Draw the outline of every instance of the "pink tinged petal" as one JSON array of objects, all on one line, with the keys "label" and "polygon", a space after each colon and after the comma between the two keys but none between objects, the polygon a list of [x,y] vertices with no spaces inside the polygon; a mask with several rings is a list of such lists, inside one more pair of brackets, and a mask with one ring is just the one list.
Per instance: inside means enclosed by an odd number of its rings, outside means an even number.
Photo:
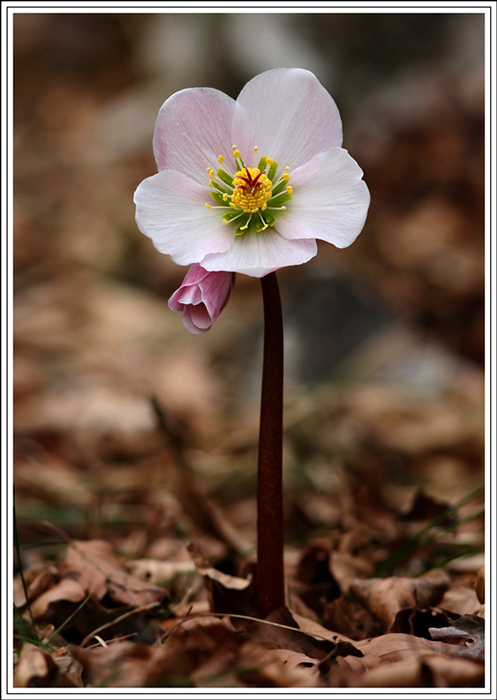
[{"label": "pink tinged petal", "polygon": [[219,167],[217,157],[221,155],[228,159],[229,164],[234,167],[232,156],[231,127],[235,104],[234,100],[220,91],[210,88],[192,88],[179,91],[166,100],[159,112],[156,122],[154,134],[154,152],[159,171],[170,169],[184,173],[201,184],[208,185],[207,167],[215,168]]},{"label": "pink tinged petal", "polygon": [[222,271],[216,272],[209,272],[205,278],[199,285],[201,292],[202,301],[212,318],[217,318],[228,302],[232,294],[234,283],[234,273]]},{"label": "pink tinged petal", "polygon": [[190,304],[194,305],[202,302],[202,294],[200,288],[195,285],[193,286],[181,287],[178,294],[177,301],[181,304],[186,305]]},{"label": "pink tinged petal", "polygon": [[169,307],[174,311],[183,312],[183,323],[190,332],[197,334],[204,333],[209,329],[225,307],[231,297],[236,276],[231,272],[208,272],[199,265],[194,264],[187,273],[180,287],[169,299]]},{"label": "pink tinged petal", "polygon": [[333,146],[338,148],[342,143],[342,124],[336,104],[330,95],[311,72],[300,69],[279,68],[260,74],[245,85],[237,100],[233,123],[232,138],[244,157],[250,159],[254,146],[258,146],[258,156],[265,156],[277,161],[283,168],[289,165],[290,171],[306,163],[314,156]]},{"label": "pink tinged petal", "polygon": [[134,196],[136,207],[136,221],[140,231],[151,238],[154,245],[160,252],[171,255],[172,259],[179,265],[188,265],[202,260],[207,254],[227,251],[231,246],[235,237],[233,227],[223,225],[221,215],[223,210],[209,209],[204,205],[210,198],[208,189],[201,186],[182,173],[166,170],[144,180],[138,187]]},{"label": "pink tinged petal", "polygon": [[206,308],[204,304],[201,304],[197,306],[192,306],[188,307],[191,317],[193,324],[199,329],[205,331],[209,329],[213,324],[215,320],[211,316]]},{"label": "pink tinged petal", "polygon": [[276,228],[286,238],[291,239],[314,238],[323,240],[333,244],[339,248],[347,247],[357,238],[364,225],[370,201],[370,193],[362,178],[363,172],[346,150],[339,148],[331,148],[326,153],[318,154],[308,163],[292,173],[293,198],[287,207],[287,211],[277,219]]},{"label": "pink tinged petal", "polygon": [[298,265],[306,262],[316,255],[317,251],[316,241],[310,240],[287,240],[272,228],[260,233],[248,233],[236,237],[232,247],[226,252],[207,255],[201,263],[204,268],[210,270],[225,270],[239,272],[254,277],[261,277],[283,267]]},{"label": "pink tinged petal", "polygon": [[193,263],[190,267],[184,278],[182,285],[194,285],[200,282],[209,275],[209,272],[204,269],[203,267],[196,263]]},{"label": "pink tinged petal", "polygon": [[206,322],[203,327],[198,325],[198,317],[194,319],[193,316],[193,310],[197,308],[188,306],[185,309],[183,313],[183,323],[186,329],[192,333],[198,335],[207,332],[210,328],[214,321],[211,320],[207,313],[204,306],[204,311],[206,315]]}]

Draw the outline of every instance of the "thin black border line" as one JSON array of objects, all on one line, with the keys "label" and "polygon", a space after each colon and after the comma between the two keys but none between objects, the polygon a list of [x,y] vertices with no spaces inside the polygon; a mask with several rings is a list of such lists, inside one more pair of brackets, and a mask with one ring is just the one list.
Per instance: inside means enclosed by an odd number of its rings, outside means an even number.
[{"label": "thin black border line", "polygon": [[[495,58],[495,47],[493,43],[495,39],[493,35],[494,25],[493,6],[489,13],[489,60],[488,71],[489,75],[488,86],[488,118],[490,122],[488,126],[488,138],[489,142],[487,152],[489,160],[488,176],[489,182],[487,190],[488,201],[488,217],[489,259],[488,273],[490,277],[489,282],[489,297],[488,301],[489,307],[488,331],[489,336],[488,351],[489,355],[487,359],[489,376],[489,380],[486,385],[486,389],[489,393],[488,410],[488,429],[490,434],[486,436],[488,443],[488,474],[490,492],[487,501],[490,507],[489,525],[490,532],[486,533],[489,547],[487,558],[490,562],[489,581],[485,595],[486,601],[487,592],[494,590],[492,568],[491,563],[493,536],[493,525],[495,518],[492,508],[493,483],[492,470],[493,459],[492,426],[492,394],[493,372],[492,340],[493,328],[492,324],[493,304],[493,297],[495,282],[492,278],[493,248],[492,242],[493,204],[493,175],[492,168],[495,164],[492,157],[493,153],[494,123],[492,111],[493,62]],[[492,655],[493,647],[492,635],[489,634],[489,647],[487,655],[489,687],[492,691],[493,671]]]},{"label": "thin black border line", "polygon": [[[9,106],[9,79],[13,58],[13,45],[12,49],[12,59],[9,50],[9,25],[10,19],[7,13],[6,17],[5,36],[6,51],[5,58],[5,110],[4,114],[5,122],[5,134],[2,134],[2,139],[5,144],[7,152],[5,163],[6,188],[5,193],[5,222],[8,234],[5,236],[6,276],[11,285],[6,287],[5,310],[5,326],[6,350],[5,363],[1,370],[5,372],[5,389],[10,388],[9,376],[12,376],[13,368],[13,332],[10,339],[9,332],[12,323],[8,300],[13,301],[13,268],[10,264],[11,255],[9,222],[10,208],[10,198],[13,194],[13,178],[9,178],[13,171],[13,165],[8,144],[9,138],[9,133],[13,133],[13,114],[10,120]],[[8,543],[13,541],[12,513],[14,481],[13,460],[11,465],[9,458],[13,442],[13,415],[9,409],[14,400],[8,391],[3,404],[6,414],[5,419],[6,427],[5,454],[7,466],[4,473],[6,504],[12,506],[6,508],[5,519],[5,531],[7,535],[7,546],[3,547],[6,566],[5,570],[9,573],[11,587],[14,566],[13,557],[8,558],[10,549]],[[5,613],[8,621],[13,618],[12,614],[7,607]],[[13,669],[9,670],[6,666],[5,671],[9,678],[13,678]],[[9,489],[9,470],[12,470],[11,481],[12,488]],[[6,604],[8,601],[8,596],[5,590]],[[12,369],[8,366],[11,359]],[[12,252],[14,243],[12,238]],[[8,664],[9,658],[4,662]],[[2,600],[4,595],[2,590]],[[1,612],[3,616],[3,606]]]},{"label": "thin black border line", "polygon": [[[490,87],[492,84],[492,12],[493,6],[486,8],[490,10],[489,15],[489,34],[490,52],[488,71],[489,69]],[[489,301],[490,309],[490,326],[489,330],[490,336],[490,356],[489,360],[490,386],[492,377],[492,363],[491,359],[492,339],[491,331],[492,327],[492,276],[490,276],[490,297]],[[490,234],[489,239],[490,253],[490,264],[492,260],[492,202],[490,195],[489,210],[489,224]],[[489,117],[490,121],[489,136],[489,153],[491,159],[492,139],[492,108],[491,95],[489,95]],[[114,693],[113,692],[105,693],[105,697],[115,697],[137,695],[135,691],[122,691]],[[325,693],[318,693],[312,692],[299,692],[291,693],[291,696],[297,697],[303,695],[307,695],[321,696]],[[481,694],[483,696],[491,694],[492,690],[492,663],[490,663],[489,676],[489,691]],[[193,693],[196,697],[221,695],[218,691],[209,692]],[[371,693],[354,693],[354,695],[361,695],[364,697],[368,697],[380,695],[385,696],[385,688],[383,692]],[[458,693],[437,693],[436,697],[467,695],[467,693],[460,692]],[[160,695],[164,695],[164,690],[159,690],[144,694],[140,693],[143,697]],[[36,694],[40,696],[51,695],[56,697],[63,695],[58,693],[54,694],[53,689],[46,692],[40,692]],[[14,697],[23,697],[27,695],[22,692],[18,693],[14,693],[7,691],[7,695]],[[489,173],[489,186],[488,190],[491,195],[492,189],[492,171],[490,166]],[[492,463],[492,453],[491,430],[490,432],[489,456],[490,466]],[[9,237],[6,235],[6,255],[8,261],[9,259]],[[8,134],[9,120],[9,114],[7,109],[5,118],[6,122],[6,134]],[[490,509],[490,524],[491,524],[489,536],[491,543],[492,531],[492,509]],[[6,326],[9,327],[9,314],[8,305],[6,305]],[[410,692],[412,693],[401,693],[405,697],[420,695],[420,693]],[[7,195],[6,200],[6,219],[8,223],[8,208],[9,200]],[[7,30],[6,35],[6,50],[8,59],[8,40],[9,38]],[[288,689],[281,692],[272,692],[273,696],[283,695]],[[490,488],[492,491],[492,471],[490,468]],[[491,426],[492,407],[490,402],[489,410],[490,416],[490,424]],[[6,77],[6,91],[7,91],[9,72]],[[184,691],[180,696],[186,696],[189,691]],[[93,694],[84,693],[84,696],[92,697]],[[84,9],[96,9],[90,6],[85,6]],[[241,694],[243,696],[249,696],[250,692]],[[7,6],[6,10],[14,8],[12,6]],[[490,636],[490,648],[492,644],[491,635]],[[7,59],[7,69],[10,63]],[[13,165],[9,161],[9,166]],[[352,695],[352,693],[347,693],[347,695]],[[387,695],[393,694],[393,691]],[[223,692],[221,696],[226,695]],[[74,696],[74,692],[70,695]],[[9,529],[7,526],[7,533]]]},{"label": "thin black border line", "polygon": [[[488,189],[489,203],[489,256],[490,260],[489,271],[490,276],[489,291],[489,322],[488,326],[489,340],[489,355],[486,369],[489,373],[489,381],[486,388],[490,393],[488,408],[489,416],[488,425],[491,433],[486,437],[489,441],[489,479],[490,499],[493,491],[492,466],[493,445],[492,440],[492,396],[491,392],[493,375],[492,348],[492,331],[493,291],[492,267],[493,255],[492,234],[493,230],[492,225],[493,218],[492,199],[493,188],[492,181],[492,147],[493,143],[492,92],[493,67],[492,62],[495,51],[492,43],[493,35],[493,7],[495,3],[490,1],[488,5],[478,6],[471,5],[454,7],[453,10],[470,9],[484,9],[489,11],[489,63],[488,67],[489,75],[489,124],[488,138],[489,142],[488,153],[490,164],[488,171],[489,185]],[[181,689],[172,687],[148,691],[144,694],[129,690],[101,693],[103,697],[141,696],[145,698],[159,695],[163,696],[170,691],[177,691]],[[418,696],[422,693],[411,692],[399,692],[395,689],[384,689],[380,692],[371,692],[357,693],[353,687],[350,693],[344,694],[344,700],[349,696],[362,697],[390,696],[394,694],[404,697]],[[270,693],[271,697],[288,696],[294,698],[314,696],[319,697],[326,697],[325,693],[329,690],[334,697],[339,697],[335,691],[339,689],[323,689],[323,692],[312,691],[289,693],[290,688]],[[228,697],[228,693],[234,690],[239,691],[244,689],[226,689],[220,688],[215,691],[207,691],[191,692],[196,689],[186,689],[178,694],[181,698],[190,695],[197,697],[206,697],[215,696]],[[493,636],[489,635],[489,649],[488,658],[490,662],[488,671],[489,681],[489,690],[470,694],[474,697],[489,697],[492,693],[492,675],[493,669],[491,661],[492,641]],[[6,64],[5,97],[5,104],[7,104],[11,57],[8,51],[9,45],[9,33],[7,27],[5,36]],[[67,694],[66,689],[62,689],[58,694],[56,687],[45,691],[41,689],[35,695],[40,696],[49,695],[53,697],[63,697],[63,693]],[[7,195],[5,199],[5,223],[9,224],[9,197],[12,190],[13,182],[9,184],[7,176]],[[469,696],[467,692],[460,691],[456,692],[432,693],[432,697],[448,697]],[[81,693],[70,693],[71,697],[96,697],[92,691],[99,692],[106,689],[95,689],[86,692],[82,689]],[[488,535],[488,540],[490,555],[492,552],[492,535],[494,515],[490,506],[490,531]],[[14,692],[7,689],[7,696],[20,698],[27,697],[32,698],[34,693]],[[8,109],[5,109],[5,141],[7,146],[10,122]],[[17,6],[7,5],[5,9],[8,17],[9,11],[17,9],[34,9],[36,5]],[[9,235],[6,235],[5,246],[7,269],[7,282],[9,272],[13,271],[8,267],[9,255]],[[247,692],[239,693],[240,697],[248,697],[266,692],[266,688],[258,692],[247,688]],[[5,323],[4,330],[8,331],[10,324],[10,317],[8,303],[5,303]],[[106,6],[71,6],[71,8],[91,10],[96,9],[111,9]],[[6,532],[11,534],[12,526],[11,520],[8,516],[10,510],[6,508]],[[439,6],[421,6],[402,6],[407,9],[440,9]],[[8,151],[6,161],[6,175],[10,175],[11,162]],[[13,420],[13,415],[6,411],[7,428],[10,428],[10,424]],[[185,6],[169,6],[165,8],[154,7],[150,9],[184,9]],[[8,356],[5,363],[5,380],[8,385],[8,370]],[[350,6],[333,6],[333,9],[350,9]],[[60,6],[44,6],[44,9],[58,9]],[[4,480],[8,482],[8,468],[4,472]],[[273,9],[273,6],[262,6],[255,9]],[[8,547],[4,547],[4,557],[8,557]],[[330,8],[311,6],[314,9],[321,9],[325,10]],[[8,454],[8,438],[4,447]],[[197,6],[186,6],[190,9],[197,9]],[[385,6],[373,6],[382,10]],[[135,6],[124,8],[129,11]],[[219,6],[208,6],[212,8],[222,8]],[[427,689],[428,693],[423,693],[428,696],[431,689]],[[306,9],[310,6],[297,6]],[[135,7],[143,9],[143,5]],[[364,6],[365,10],[372,6]],[[4,613],[0,608],[0,616]],[[7,436],[12,434],[7,430]],[[490,584],[486,590],[491,590]],[[360,9],[364,7],[355,5]],[[114,4],[111,8],[116,9]],[[226,693],[220,692],[225,689]]]},{"label": "thin black border line", "polygon": [[[119,10],[119,14],[126,14],[126,10],[139,9],[167,10],[176,9],[225,9],[228,13],[229,9],[227,6],[206,4],[199,6],[194,5],[172,6],[163,7],[157,6],[141,5],[127,6]],[[404,5],[402,9],[435,10],[447,9],[447,14],[458,14],[455,10],[472,10],[476,9],[487,10],[492,10],[491,2],[487,5],[466,5],[453,7],[451,12],[449,6],[445,5],[436,6],[410,5]],[[102,9],[116,9],[117,5],[70,5],[71,9],[99,10]],[[390,5],[373,6],[371,5],[355,5],[353,9],[389,9],[393,10],[394,6]],[[25,9],[35,9],[37,5],[7,5],[6,10]],[[290,8],[293,10],[298,9],[313,9],[322,10],[329,9],[322,6],[308,5],[301,5]],[[281,9],[281,5],[262,5],[260,6],[254,6],[250,9],[262,10],[273,9]],[[351,10],[351,6],[341,5],[334,5],[333,10],[338,9]],[[45,6],[44,4],[43,9],[58,9],[62,6]],[[397,14],[405,14],[407,13],[401,12]],[[479,14],[476,11],[471,14]],[[249,9],[247,8],[237,8],[240,9]]]}]

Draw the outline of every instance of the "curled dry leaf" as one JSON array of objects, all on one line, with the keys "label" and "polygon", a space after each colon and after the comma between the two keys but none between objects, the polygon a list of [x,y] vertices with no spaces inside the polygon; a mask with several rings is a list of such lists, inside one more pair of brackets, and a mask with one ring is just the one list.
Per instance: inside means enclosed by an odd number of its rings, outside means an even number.
[{"label": "curled dry leaf", "polygon": [[394,622],[397,614],[402,609],[415,607],[422,609],[438,604],[449,584],[449,577],[442,571],[437,571],[428,576],[412,579],[401,577],[391,577],[384,579],[355,580],[352,584],[350,590],[363,605],[384,625],[386,629],[390,629]]},{"label": "curled dry leaf", "polygon": [[330,570],[334,578],[337,582],[343,593],[348,593],[353,582],[358,578],[366,578],[371,575],[374,569],[373,564],[360,557],[354,556],[346,552],[336,551],[331,553],[330,558]]},{"label": "curled dry leaf", "polygon": [[53,624],[56,629],[64,624],[63,634],[68,641],[79,643],[94,631],[101,628],[103,638],[111,638],[117,634],[134,634],[145,631],[146,623],[139,617],[142,612],[158,605],[168,596],[165,590],[144,582],[126,570],[124,563],[114,552],[109,543],[96,540],[85,542],[71,542],[64,559],[58,566],[58,575],[53,585],[31,602],[31,609],[36,621]]},{"label": "curled dry leaf", "polygon": [[58,582],[51,588],[40,595],[31,605],[32,612],[35,619],[43,618],[51,604],[61,601],[67,601],[75,603],[82,602],[86,595],[85,591],[79,582],[73,579],[66,578]]},{"label": "curled dry leaf", "polygon": [[331,630],[312,620],[302,616],[292,610],[291,615],[298,627],[309,635],[313,635],[317,639],[323,638],[334,643],[344,642],[348,642],[352,644],[356,644],[353,639],[343,634]]},{"label": "curled dry leaf", "polygon": [[310,668],[317,667],[317,663],[316,659],[308,656],[300,652],[291,651],[286,649],[273,649],[270,653],[273,658],[278,660],[289,668],[294,668],[300,666]]},{"label": "curled dry leaf", "polygon": [[[414,493],[412,501],[408,509],[398,515],[398,522],[412,522],[416,523],[429,521],[440,516],[447,510],[448,504],[440,502],[435,499],[420,488]],[[446,518],[449,520],[449,516]]]},{"label": "curled dry leaf", "polygon": [[333,655],[346,654],[361,654],[351,641],[336,634],[324,628],[317,623],[290,612],[287,608],[280,608],[275,611],[264,621],[254,621],[245,626],[245,632],[251,640],[270,647],[294,651],[298,653],[302,653],[314,659],[322,660]]},{"label": "curled dry leaf", "polygon": [[349,600],[347,596],[343,595],[341,597],[323,605],[323,621],[326,628],[355,640],[359,640],[378,635],[382,632],[382,627],[356,600]]},{"label": "curled dry leaf", "polygon": [[77,661],[69,647],[61,647],[52,654],[53,659],[57,665],[60,673],[77,687],[83,687],[83,682],[81,677],[82,667],[79,661]]},{"label": "curled dry leaf", "polygon": [[422,654],[416,658],[406,659],[392,664],[380,666],[367,671],[361,676],[358,684],[363,687],[441,688],[446,687],[479,687],[484,685],[484,674],[482,665],[468,660],[451,658],[434,652],[433,654]]},{"label": "curled dry leaf", "polygon": [[483,661],[485,654],[485,623],[483,619],[476,615],[465,615],[455,620],[448,620],[452,624],[442,628],[430,628],[430,634],[434,640],[440,640],[457,644],[452,654],[479,661]]},{"label": "curled dry leaf", "polygon": [[49,653],[42,650],[36,646],[30,643],[25,643],[22,648],[17,666],[14,675],[14,687],[48,686],[57,671],[57,668]]},{"label": "curled dry leaf", "polygon": [[187,548],[198,572],[203,576],[208,591],[211,610],[216,613],[241,614],[251,616],[255,615],[256,605],[256,596],[254,576],[249,572],[247,578],[243,578],[226,574],[208,565],[208,564],[191,543]]},{"label": "curled dry leaf", "polygon": [[340,657],[336,660],[342,667],[354,673],[358,673],[385,664],[390,664],[408,659],[414,659],[425,653],[451,654],[453,650],[451,645],[425,639],[402,633],[389,633],[378,637],[364,640],[355,643],[355,647],[362,652],[363,657],[352,656]]},{"label": "curled dry leaf", "polygon": [[157,651],[146,645],[141,644],[137,645],[132,642],[116,640],[111,645],[86,649],[79,648],[75,649],[75,655],[82,665],[93,687],[120,687],[125,686],[134,687],[143,683],[146,678],[151,657],[155,655]]},{"label": "curled dry leaf", "polygon": [[423,609],[415,607],[401,609],[396,613],[394,621],[387,630],[390,632],[407,633],[419,637],[430,638],[429,627],[442,627],[446,625],[448,621],[448,617],[445,612],[436,608],[430,607]]},{"label": "curled dry leaf", "polygon": [[466,659],[454,658],[436,654],[427,658],[425,662],[431,670],[434,680],[434,687],[481,687],[485,685],[484,669],[483,664]]},{"label": "curled dry leaf", "polygon": [[188,620],[170,637],[166,639],[163,649],[167,652],[171,651],[186,654],[192,668],[191,677],[197,685],[205,685],[205,679],[224,674],[237,664],[240,644],[237,634],[218,618],[206,616]]},{"label": "curled dry leaf", "polygon": [[330,570],[329,562],[330,556],[329,546],[325,543],[315,543],[307,546],[300,559],[297,569],[296,576],[299,582],[306,583],[305,587],[301,587],[298,594],[304,603],[317,613],[321,612],[323,603],[334,599],[340,597],[340,589]]},{"label": "curled dry leaf", "polygon": [[186,574],[194,573],[196,570],[193,564],[189,561],[162,561],[154,559],[140,559],[129,564],[128,567],[133,574],[143,581],[147,581],[154,585],[158,584],[162,585],[166,584],[176,577]]},{"label": "curled dry leaf", "polygon": [[440,603],[439,607],[445,611],[452,617],[460,615],[475,614],[479,611],[481,606],[475,590],[466,586],[462,586],[455,585],[446,591]]},{"label": "curled dry leaf", "polygon": [[81,684],[78,680],[79,673],[76,670],[76,676],[71,672],[71,678],[66,674],[62,672],[62,669],[68,670],[71,665],[77,665],[77,662],[66,664],[63,662],[59,663],[61,660],[60,653],[58,658],[43,649],[28,642],[24,642],[20,654],[19,660],[14,673],[14,687],[76,687]]},{"label": "curled dry leaf", "polygon": [[[40,566],[29,568],[24,570],[24,579],[28,594],[29,600],[32,601],[53,585],[57,579],[58,573],[55,566],[47,565],[49,566]],[[17,576],[14,582],[14,604],[20,608],[26,604],[26,599],[21,577]]]},{"label": "curled dry leaf", "polygon": [[239,677],[243,679],[242,685],[255,677],[271,679],[270,685],[304,685],[308,675],[295,668],[285,669],[285,665],[277,658],[272,659],[267,649],[259,646],[228,627],[225,623],[217,618],[206,616],[187,620],[182,624],[159,645],[154,646],[117,641],[104,648],[78,649],[76,653],[91,681],[92,685],[104,687],[161,687],[191,685],[198,687],[210,686],[209,679],[225,677],[230,685],[240,685]]},{"label": "curled dry leaf", "polygon": [[64,578],[76,580],[86,594],[101,600],[107,593],[115,603],[137,607],[155,602],[159,603],[167,596],[164,589],[152,585],[143,581],[135,575],[128,572],[122,559],[115,554],[110,543],[100,540],[93,540],[88,542],[78,541],[71,542],[66,554],[65,560],[60,567],[61,574]]},{"label": "curled dry leaf", "polygon": [[247,643],[241,647],[240,663],[245,667],[238,675],[247,686],[266,687],[300,688],[318,687],[322,685],[315,659],[298,652],[290,651],[286,649],[269,649],[257,644]]}]

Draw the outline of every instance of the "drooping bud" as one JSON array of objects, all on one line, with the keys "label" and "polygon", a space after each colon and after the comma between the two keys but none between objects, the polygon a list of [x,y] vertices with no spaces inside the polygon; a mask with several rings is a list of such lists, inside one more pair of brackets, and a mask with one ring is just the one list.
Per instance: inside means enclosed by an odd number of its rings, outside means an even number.
[{"label": "drooping bud", "polygon": [[235,282],[235,273],[229,272],[209,272],[196,263],[191,266],[179,288],[171,296],[168,303],[170,310],[183,313],[183,322],[188,331],[194,334],[201,334],[208,331],[230,300]]}]

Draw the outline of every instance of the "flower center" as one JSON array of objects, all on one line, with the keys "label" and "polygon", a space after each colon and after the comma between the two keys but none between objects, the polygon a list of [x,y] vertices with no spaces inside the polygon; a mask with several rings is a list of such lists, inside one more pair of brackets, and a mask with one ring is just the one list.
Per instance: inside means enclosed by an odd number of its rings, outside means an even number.
[{"label": "flower center", "polygon": [[261,209],[263,210],[267,208],[266,202],[271,196],[272,183],[268,178],[265,173],[257,168],[247,168],[237,172],[233,179],[234,190],[230,201],[246,213],[254,213]]},{"label": "flower center", "polygon": [[[236,223],[236,235],[242,235],[249,230],[259,233],[274,225],[278,213],[286,210],[285,202],[292,199],[292,187],[288,185],[289,176],[287,167],[278,178],[278,163],[269,158],[264,157],[260,159],[257,167],[250,167],[246,166],[237,148],[233,145],[233,155],[238,170],[233,174],[221,169],[215,170],[211,168],[206,168],[210,178],[211,197],[219,204],[213,206],[206,202],[206,206],[210,209],[217,208],[227,210],[222,219],[224,224]],[[221,165],[225,158],[218,156],[218,161]],[[257,153],[257,146],[253,149]]]}]

